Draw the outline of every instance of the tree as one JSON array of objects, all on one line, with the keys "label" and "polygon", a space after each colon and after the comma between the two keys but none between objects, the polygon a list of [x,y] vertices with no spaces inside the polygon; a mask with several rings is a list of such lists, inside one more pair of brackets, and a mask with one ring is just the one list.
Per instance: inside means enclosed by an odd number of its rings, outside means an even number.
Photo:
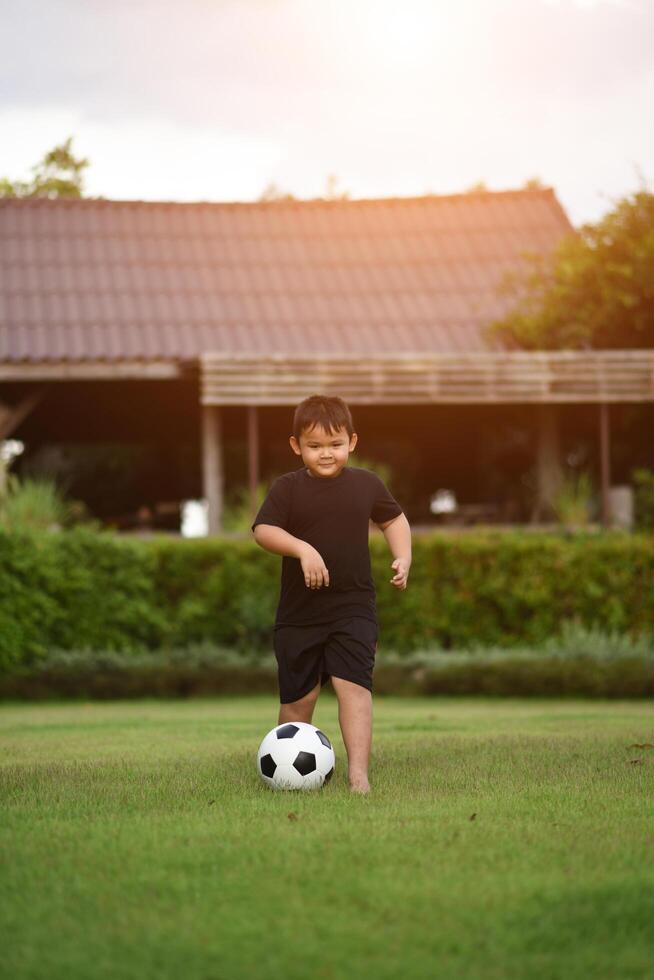
[{"label": "tree", "polygon": [[73,154],[71,136],[63,144],[56,146],[46,154],[41,161],[32,168],[33,178],[30,182],[12,181],[7,177],[0,178],[0,197],[36,197],[57,198],[61,197],[78,198],[83,197],[83,171],[89,164],[88,159],[78,159]]},{"label": "tree", "polygon": [[282,202],[295,201],[296,199],[290,192],[286,192],[273,182],[269,182],[262,192],[258,200],[262,202]]},{"label": "tree", "polygon": [[339,188],[340,180],[336,174],[329,174],[326,179],[326,183],[324,199],[329,200],[348,200],[350,196],[349,192]]},{"label": "tree", "polygon": [[489,193],[489,189],[485,182],[480,180],[466,189],[464,192],[466,194],[484,194]]},{"label": "tree", "polygon": [[506,277],[501,288],[502,293],[515,297],[515,305],[506,315],[491,325],[490,332],[527,349],[571,349],[654,348],[654,195],[644,189],[618,201],[614,208],[596,223],[588,223],[564,238],[552,254],[545,256],[526,256],[527,268]]},{"label": "tree", "polygon": [[[259,197],[259,201],[266,202],[286,202],[299,200],[292,193],[285,191],[274,182],[270,182],[264,189]],[[339,188],[340,180],[335,174],[329,174],[326,179],[325,192],[320,200],[328,200],[332,201],[341,200],[347,200],[351,197],[349,191]]]}]

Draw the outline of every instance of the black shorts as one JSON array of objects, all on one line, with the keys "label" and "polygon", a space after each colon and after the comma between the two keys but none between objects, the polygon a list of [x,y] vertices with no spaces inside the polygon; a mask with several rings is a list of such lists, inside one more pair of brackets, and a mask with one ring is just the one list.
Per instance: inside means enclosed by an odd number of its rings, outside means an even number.
[{"label": "black shorts", "polygon": [[281,703],[291,703],[300,699],[310,692],[319,682],[323,685],[333,676],[348,680],[372,691],[372,678],[378,635],[378,624],[370,619],[358,616],[321,624],[294,626],[280,626],[274,630],[273,644],[278,667],[278,675]]}]

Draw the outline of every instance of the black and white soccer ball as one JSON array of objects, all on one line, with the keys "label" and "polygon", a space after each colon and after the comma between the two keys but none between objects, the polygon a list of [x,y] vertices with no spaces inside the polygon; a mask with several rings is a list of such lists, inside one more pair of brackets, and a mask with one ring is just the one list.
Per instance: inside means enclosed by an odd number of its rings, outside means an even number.
[{"label": "black and white soccer ball", "polygon": [[335,754],[329,739],[323,732],[311,724],[300,722],[292,722],[276,726],[264,737],[259,748],[257,758],[257,768],[262,779],[272,789],[308,790],[321,788],[333,775],[335,764]]}]

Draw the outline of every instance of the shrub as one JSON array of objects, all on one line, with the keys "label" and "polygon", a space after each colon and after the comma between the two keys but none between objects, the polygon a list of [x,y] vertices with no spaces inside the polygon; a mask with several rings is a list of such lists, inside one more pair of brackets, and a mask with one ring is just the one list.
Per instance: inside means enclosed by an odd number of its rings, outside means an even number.
[{"label": "shrub", "polygon": [[[248,532],[252,523],[252,508],[249,487],[241,486],[234,490],[226,502],[223,515],[223,528],[229,532]],[[257,484],[255,499],[258,510],[265,499],[268,487],[267,482],[262,481]]]},{"label": "shrub", "polygon": [[654,472],[646,469],[637,469],[632,475],[635,491],[635,521],[638,528],[644,531],[654,531]]},{"label": "shrub", "polygon": [[[35,660],[53,649],[100,649],[133,651],[185,648],[192,644],[207,643],[243,650],[270,650],[279,586],[280,558],[259,548],[252,540],[151,538],[145,540],[125,539],[114,533],[75,528],[64,533],[0,532],[0,670]],[[389,584],[392,557],[381,535],[371,536],[371,554],[383,646],[403,655],[428,647],[465,650],[480,647],[533,648],[560,632],[563,623],[575,619],[587,628],[634,636],[654,633],[654,552],[652,536],[617,532],[557,534],[484,531],[463,534],[433,533],[416,536],[409,588],[400,594]]]},{"label": "shrub", "polygon": [[29,663],[53,648],[73,649],[81,643],[90,647],[128,650],[157,646],[164,635],[167,619],[158,602],[154,587],[155,560],[152,551],[108,533],[79,528],[65,533],[40,534],[27,531],[7,533],[0,530],[0,670],[21,662]]},{"label": "shrub", "polygon": [[[645,636],[635,639],[615,633],[606,634],[571,623],[556,637],[538,649],[454,651],[424,649],[406,657],[382,650],[378,656],[374,682],[376,694],[466,694],[536,696],[654,697],[654,638]],[[264,655],[255,650],[241,651],[205,643],[166,651],[131,653],[87,650],[55,651],[31,667],[0,676],[0,697],[36,699],[61,696],[102,698],[228,694],[277,693],[275,662],[271,651]]]},{"label": "shrub", "polygon": [[585,527],[590,523],[594,497],[593,484],[588,473],[583,472],[576,475],[567,475],[558,491],[553,498],[551,506],[558,521],[566,527]]},{"label": "shrub", "polygon": [[[395,649],[408,652],[430,644],[448,648],[470,649],[480,645],[510,647],[538,645],[559,632],[562,622],[576,618],[586,626],[632,634],[654,632],[654,553],[651,536],[625,535],[619,532],[558,534],[483,531],[462,535],[430,534],[415,539],[409,589],[399,595],[380,588],[379,612],[382,635]],[[384,542],[373,542],[374,569],[377,582],[385,583],[389,559]]]},{"label": "shrub", "polygon": [[[14,474],[4,472],[4,486],[0,495],[0,527],[6,530],[32,530],[39,531],[56,530],[87,519],[86,509],[81,502],[69,500],[53,480],[42,478],[27,478],[19,480]],[[5,465],[0,459],[0,467]]]}]

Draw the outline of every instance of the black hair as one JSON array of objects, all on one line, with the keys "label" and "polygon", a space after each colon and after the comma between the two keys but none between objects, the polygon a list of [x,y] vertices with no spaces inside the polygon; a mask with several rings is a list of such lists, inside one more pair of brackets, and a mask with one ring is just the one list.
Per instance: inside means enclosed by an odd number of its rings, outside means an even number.
[{"label": "black hair", "polygon": [[312,395],[301,402],[295,410],[293,424],[293,434],[298,441],[302,432],[316,425],[322,426],[329,435],[344,427],[351,438],[354,431],[352,417],[349,409],[344,400],[337,396]]}]

